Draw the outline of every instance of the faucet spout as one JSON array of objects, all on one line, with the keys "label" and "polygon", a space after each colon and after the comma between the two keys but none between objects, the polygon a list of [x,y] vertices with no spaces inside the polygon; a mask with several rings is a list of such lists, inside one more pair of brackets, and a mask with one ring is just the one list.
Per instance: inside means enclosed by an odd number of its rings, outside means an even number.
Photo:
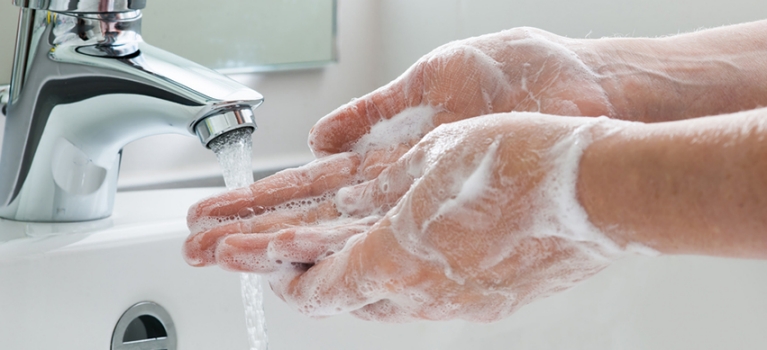
[{"label": "faucet spout", "polygon": [[[93,220],[106,217],[111,214],[122,149],[128,143],[147,136],[165,133],[197,135],[205,147],[214,137],[237,128],[256,129],[252,111],[264,101],[262,95],[216,72],[145,43],[140,36],[141,12],[135,8],[141,1],[127,1],[133,7],[117,12],[54,12],[45,9],[22,7],[12,81],[5,111],[7,116],[0,162],[0,217],[12,220],[58,222]],[[82,8],[88,2],[81,0]]]}]

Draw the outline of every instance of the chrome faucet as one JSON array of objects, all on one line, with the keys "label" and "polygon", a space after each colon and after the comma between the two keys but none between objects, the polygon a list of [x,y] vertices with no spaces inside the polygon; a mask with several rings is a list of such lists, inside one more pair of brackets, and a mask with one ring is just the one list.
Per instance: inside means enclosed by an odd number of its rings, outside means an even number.
[{"label": "chrome faucet", "polygon": [[21,7],[11,83],[0,96],[0,107],[6,118],[0,165],[0,218],[23,221],[64,222],[92,220],[111,216],[121,156],[122,148],[130,142],[143,137],[165,133],[196,134],[205,147],[216,137],[232,130],[243,128],[254,130],[253,110],[263,102],[262,95],[218,73],[143,42],[141,35],[141,11],[145,6],[146,0],[14,0],[15,5]]}]

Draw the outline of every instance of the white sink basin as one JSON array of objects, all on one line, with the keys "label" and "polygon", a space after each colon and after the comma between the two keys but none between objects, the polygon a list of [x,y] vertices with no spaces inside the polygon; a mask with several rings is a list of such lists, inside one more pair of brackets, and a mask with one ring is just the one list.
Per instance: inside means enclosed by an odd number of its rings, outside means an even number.
[{"label": "white sink basin", "polygon": [[[34,224],[0,221],[0,349],[108,349],[116,322],[127,308],[140,301],[152,301],[164,306],[174,321],[180,350],[211,349],[248,349],[240,294],[239,275],[214,268],[193,268],[186,265],[180,255],[181,245],[188,233],[184,220],[188,205],[222,189],[188,189],[118,193],[112,218],[84,224]],[[522,308],[517,314],[494,324],[473,324],[459,321],[388,324],[360,321],[346,315],[319,320],[309,319],[288,308],[269,291],[265,293],[267,324],[272,350],[316,349],[348,350],[367,349],[699,349],[758,349],[767,342],[767,262],[690,257],[628,258],[570,290]]]},{"label": "white sink basin", "polygon": [[185,222],[187,207],[196,201],[222,189],[195,189],[118,193],[113,217],[107,219],[81,224],[41,224],[0,221],[0,349],[109,349],[114,328],[121,315],[133,304],[143,301],[153,301],[164,307],[172,317],[178,338],[178,349],[247,349],[247,342],[241,298],[239,276],[216,268],[196,269],[188,266],[181,257],[181,245],[188,233]]}]

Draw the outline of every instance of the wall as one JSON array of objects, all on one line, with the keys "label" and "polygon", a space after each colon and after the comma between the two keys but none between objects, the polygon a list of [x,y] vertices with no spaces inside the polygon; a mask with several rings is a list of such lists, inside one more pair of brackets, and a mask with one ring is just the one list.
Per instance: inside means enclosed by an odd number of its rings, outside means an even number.
[{"label": "wall", "polygon": [[[304,64],[326,62],[333,59],[334,0],[227,0],[225,7],[219,2],[205,0],[164,0],[160,1],[150,1],[143,11],[142,30],[143,38],[154,45],[206,66],[218,69],[240,69],[257,65]],[[201,44],[205,46],[204,50],[198,49]],[[178,5],[182,1],[184,6]]]},{"label": "wall", "polygon": [[19,12],[18,8],[12,5],[11,1],[0,1],[0,84],[8,84],[10,81],[11,68],[13,59],[13,52],[15,44],[15,38]]},{"label": "wall", "polygon": [[[309,62],[323,62],[332,59],[333,49],[329,43],[332,39],[332,16],[334,0],[228,0],[224,7],[219,2],[204,0],[152,0],[143,11],[142,27],[144,39],[155,45],[204,65],[219,68],[236,68],[255,65],[299,64]],[[19,9],[9,0],[2,0],[0,4],[0,84],[6,84],[10,81],[11,67]],[[198,50],[198,43],[203,43],[207,50]],[[285,41],[293,44],[285,45]]]},{"label": "wall", "polygon": [[[705,1],[683,0],[675,1],[653,0],[580,0],[576,1],[556,0],[339,0],[338,25],[339,62],[323,69],[235,76],[240,81],[261,92],[266,98],[265,104],[257,110],[256,118],[260,128],[254,135],[254,166],[259,169],[276,168],[304,163],[313,159],[306,145],[306,135],[316,120],[353,97],[361,96],[396,77],[421,56],[436,47],[449,41],[518,26],[533,26],[571,37],[596,37],[617,35],[640,36],[664,35],[727,24],[767,18],[767,7],[762,0]],[[176,135],[162,135],[139,140],[125,147],[120,180],[120,188],[132,188],[196,178],[217,178],[221,175],[212,152],[202,148],[195,138]],[[16,10],[6,1],[0,4],[0,28],[12,31],[15,26],[7,23],[16,19]],[[0,64],[11,64],[3,61],[12,45],[13,35],[5,35],[0,40]],[[5,120],[0,116],[0,128]]]},{"label": "wall", "polygon": [[762,0],[736,0],[726,1],[704,0],[575,0],[510,0],[382,0],[381,7],[383,73],[379,78],[380,85],[396,77],[420,57],[440,45],[449,41],[521,26],[537,27],[557,34],[571,37],[636,36],[656,36],[673,34],[703,28],[744,22],[767,18],[767,4]]}]

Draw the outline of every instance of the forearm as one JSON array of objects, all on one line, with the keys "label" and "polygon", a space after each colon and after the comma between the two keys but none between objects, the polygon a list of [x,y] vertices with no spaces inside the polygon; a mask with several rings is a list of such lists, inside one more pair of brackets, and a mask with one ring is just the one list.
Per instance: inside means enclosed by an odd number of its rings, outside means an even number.
[{"label": "forearm", "polygon": [[609,38],[579,41],[576,51],[586,63],[599,77],[600,82],[615,110],[615,117],[626,120],[649,122],[677,120],[742,111],[767,105],[767,20],[718,28],[662,38]]},{"label": "forearm", "polygon": [[593,142],[584,152],[579,169],[578,196],[591,221],[620,245],[635,243],[669,254],[696,254],[767,259],[767,108],[735,114],[685,121],[650,124],[633,124],[618,133]]}]

